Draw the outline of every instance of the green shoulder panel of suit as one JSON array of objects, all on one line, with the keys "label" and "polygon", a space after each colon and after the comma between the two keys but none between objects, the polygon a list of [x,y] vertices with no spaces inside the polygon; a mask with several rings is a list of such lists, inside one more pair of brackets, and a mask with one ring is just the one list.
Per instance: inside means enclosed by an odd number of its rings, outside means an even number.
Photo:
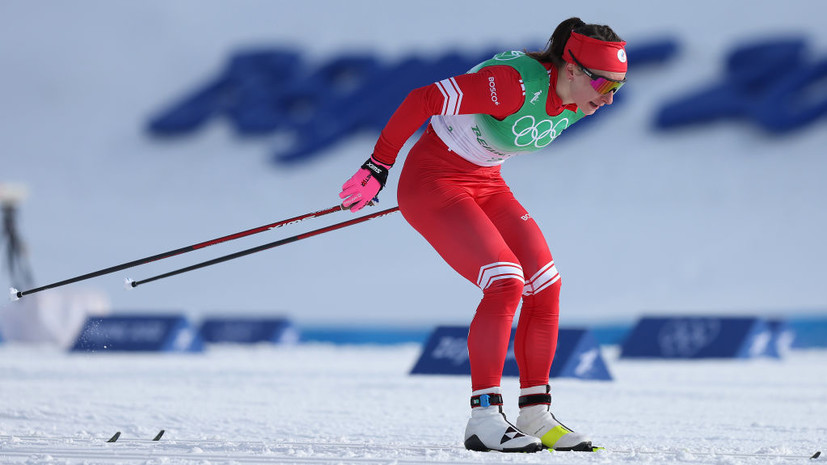
[{"label": "green shoulder panel of suit", "polygon": [[559,115],[553,116],[546,113],[546,105],[551,88],[548,71],[540,62],[519,51],[502,52],[472,68],[469,72],[476,72],[487,66],[500,65],[510,66],[518,71],[523,81],[525,89],[525,102],[518,111],[502,120],[483,114],[475,115],[477,122],[474,132],[489,145],[499,151],[506,152],[528,152],[538,150],[548,145],[564,130],[586,115],[579,111],[563,110]]}]

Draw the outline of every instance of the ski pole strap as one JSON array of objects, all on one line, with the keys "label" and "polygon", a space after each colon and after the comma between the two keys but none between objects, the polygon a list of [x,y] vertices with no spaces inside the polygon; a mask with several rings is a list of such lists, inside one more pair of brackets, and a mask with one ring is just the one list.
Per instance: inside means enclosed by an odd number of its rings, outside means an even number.
[{"label": "ski pole strap", "polygon": [[473,396],[471,398],[471,408],[482,407],[488,407],[492,405],[503,405],[503,399],[501,394],[495,394],[485,394]]},{"label": "ski pole strap", "polygon": [[538,405],[542,404],[549,405],[551,402],[551,394],[533,394],[529,395],[519,396],[518,406],[521,408],[534,405]]}]

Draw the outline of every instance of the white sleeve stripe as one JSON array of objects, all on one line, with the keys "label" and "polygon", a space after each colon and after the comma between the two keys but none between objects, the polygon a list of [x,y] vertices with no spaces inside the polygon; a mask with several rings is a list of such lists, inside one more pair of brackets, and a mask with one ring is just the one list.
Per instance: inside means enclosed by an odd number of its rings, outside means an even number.
[{"label": "white sleeve stripe", "polygon": [[440,114],[444,115],[445,114],[448,102],[448,96],[446,92],[443,87],[442,83],[441,81],[435,83],[438,89],[443,96],[443,105]]},{"label": "white sleeve stripe", "polygon": [[444,98],[443,108],[440,114],[443,115],[453,116],[458,114],[463,95],[461,91],[453,78],[449,78],[436,83]]},{"label": "white sleeve stripe", "polygon": [[453,87],[453,88],[457,94],[458,98],[457,98],[455,107],[453,113],[454,115],[459,114],[461,105],[463,98],[463,93],[456,82],[454,78],[450,78],[449,81]]}]

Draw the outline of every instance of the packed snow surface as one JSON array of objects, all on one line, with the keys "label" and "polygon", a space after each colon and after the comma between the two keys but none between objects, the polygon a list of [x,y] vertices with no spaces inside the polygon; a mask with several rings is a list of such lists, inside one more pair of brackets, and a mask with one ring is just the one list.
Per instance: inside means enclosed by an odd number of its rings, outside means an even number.
[{"label": "packed snow surface", "polygon": [[[278,463],[572,463],[733,464],[806,463],[809,456],[827,446],[827,354],[823,351],[794,351],[784,359],[693,361],[629,361],[618,359],[615,347],[603,349],[614,380],[609,382],[552,379],[554,414],[570,428],[587,433],[607,451],[595,453],[561,453],[511,454],[470,452],[462,448],[462,437],[469,410],[469,377],[408,375],[420,352],[419,345],[375,346],[297,345],[293,346],[211,346],[205,353],[185,355],[81,354],[11,345],[0,347],[0,463],[140,463],[161,464]],[[516,378],[504,379],[505,415],[516,420],[518,388]],[[117,431],[123,432],[117,443],[104,442]],[[150,441],[162,428],[166,432],[159,442]]]}]

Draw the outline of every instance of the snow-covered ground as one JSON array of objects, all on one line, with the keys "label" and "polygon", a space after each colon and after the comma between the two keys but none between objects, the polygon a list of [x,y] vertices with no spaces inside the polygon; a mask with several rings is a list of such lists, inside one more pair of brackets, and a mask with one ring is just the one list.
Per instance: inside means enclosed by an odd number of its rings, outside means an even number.
[{"label": "snow-covered ground", "polygon": [[[201,355],[166,355],[68,354],[55,350],[7,345],[0,349],[0,462],[20,464],[144,463],[155,464],[288,463],[525,463],[778,464],[815,463],[806,458],[827,445],[827,351],[796,351],[783,360],[662,362],[617,360],[617,350],[607,346],[604,354],[615,380],[608,382],[552,379],[555,413],[571,427],[588,433],[607,451],[598,453],[510,454],[469,452],[462,448],[462,435],[468,415],[469,380],[464,376],[411,376],[407,374],[419,355],[419,345],[345,347],[325,345],[230,347],[214,346]],[[508,377],[503,384],[507,415],[516,419],[517,380]],[[117,431],[123,432],[117,444],[104,442]],[[163,428],[166,433],[158,443],[149,441]]]}]

